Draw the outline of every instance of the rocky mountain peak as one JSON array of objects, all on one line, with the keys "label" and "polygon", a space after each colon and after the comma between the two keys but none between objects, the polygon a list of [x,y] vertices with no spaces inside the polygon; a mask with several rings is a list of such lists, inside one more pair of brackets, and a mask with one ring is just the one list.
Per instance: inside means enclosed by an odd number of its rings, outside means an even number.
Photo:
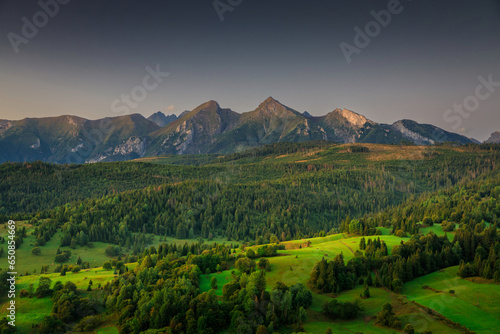
[{"label": "rocky mountain peak", "polygon": [[493,133],[492,134],[490,137],[486,142],[487,143],[493,143],[497,144],[500,143],[500,131],[497,131]]},{"label": "rocky mountain peak", "polygon": [[333,111],[333,113],[343,118],[349,123],[353,126],[358,128],[362,127],[367,123],[374,123],[368,119],[364,116],[350,110],[346,109],[340,109],[338,108]]}]

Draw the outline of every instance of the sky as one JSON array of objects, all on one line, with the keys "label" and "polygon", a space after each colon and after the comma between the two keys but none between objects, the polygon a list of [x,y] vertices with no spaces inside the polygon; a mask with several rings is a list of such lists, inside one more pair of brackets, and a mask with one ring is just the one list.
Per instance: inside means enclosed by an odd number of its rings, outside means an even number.
[{"label": "sky", "polygon": [[389,0],[339,0],[335,1],[313,0],[169,0],[71,0],[0,0],[0,119],[56,116],[67,114],[93,119],[139,113],[147,117],[157,111],[179,114],[210,100],[217,100],[222,107],[241,112],[251,111],[270,95],[293,109],[319,116],[338,108],[350,109],[376,122],[391,123],[401,119],[412,119],[422,123],[428,123],[483,141],[494,131],[500,131],[500,0]]}]

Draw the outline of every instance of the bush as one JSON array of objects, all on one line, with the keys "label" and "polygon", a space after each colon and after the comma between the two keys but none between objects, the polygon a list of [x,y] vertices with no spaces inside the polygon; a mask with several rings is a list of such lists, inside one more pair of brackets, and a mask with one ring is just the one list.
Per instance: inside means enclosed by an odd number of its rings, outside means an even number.
[{"label": "bush", "polygon": [[353,153],[366,153],[370,152],[369,148],[361,146],[351,146],[350,148],[349,146],[348,152]]},{"label": "bush", "polygon": [[425,217],[422,222],[425,225],[430,227],[434,225],[434,223],[433,219],[429,218],[430,217]]},{"label": "bush", "polygon": [[40,277],[38,286],[35,293],[38,298],[42,298],[47,297],[52,295],[53,291],[50,287],[51,283],[51,279],[47,277]]},{"label": "bush", "polygon": [[414,328],[411,324],[407,324],[404,328],[404,333],[407,334],[413,334],[415,333]]},{"label": "bush", "polygon": [[399,230],[396,232],[396,236],[402,238],[402,237],[406,237],[407,236],[406,232],[402,231],[404,230]]},{"label": "bush", "polygon": [[270,264],[269,260],[265,258],[261,258],[258,263],[258,265],[259,269],[264,270],[270,271]]},{"label": "bush", "polygon": [[63,263],[68,261],[71,256],[71,251],[67,250],[69,251],[65,251],[55,256],[55,262],[59,263]]},{"label": "bush", "polygon": [[32,250],[32,255],[39,256],[37,255],[41,255],[41,251],[39,247],[34,247]]},{"label": "bush", "polygon": [[108,261],[107,261],[103,263],[103,269],[108,271],[112,269],[112,266],[110,262]]},{"label": "bush", "polygon": [[75,326],[73,330],[76,332],[90,332],[101,324],[102,321],[101,321],[99,317],[90,315],[84,318]]},{"label": "bush", "polygon": [[118,256],[120,253],[120,248],[118,246],[114,246],[110,245],[106,248],[105,252],[105,256],[106,255],[110,257]]},{"label": "bush", "polygon": [[248,258],[244,257],[237,260],[235,264],[235,268],[241,272],[249,274],[255,270],[256,262]]},{"label": "bush", "polygon": [[371,297],[368,286],[366,289],[365,287],[365,289],[361,295],[362,298],[367,299],[365,298],[369,298]]},{"label": "bush", "polygon": [[451,222],[443,221],[441,225],[443,231],[447,232],[451,232],[455,230],[455,223]]},{"label": "bush", "polygon": [[252,249],[248,249],[250,250],[247,250],[246,255],[248,258],[253,259],[256,257],[255,253]]},{"label": "bush", "polygon": [[45,316],[41,323],[39,324],[38,329],[41,334],[47,334],[62,333],[66,332],[64,324],[61,320],[58,319],[54,316]]},{"label": "bush", "polygon": [[333,320],[339,319],[343,320],[347,320],[355,318],[358,314],[361,309],[357,300],[354,302],[347,302],[343,303],[334,299],[327,302],[323,305],[323,313],[328,317]]},{"label": "bush", "polygon": [[387,303],[385,304],[384,304],[382,309],[377,315],[375,324],[379,325],[396,329],[400,329],[402,325],[401,321],[397,318],[396,318],[391,304]]},{"label": "bush", "polygon": [[217,279],[214,275],[214,277],[212,277],[210,283],[211,289],[215,289],[213,290],[217,289]]}]

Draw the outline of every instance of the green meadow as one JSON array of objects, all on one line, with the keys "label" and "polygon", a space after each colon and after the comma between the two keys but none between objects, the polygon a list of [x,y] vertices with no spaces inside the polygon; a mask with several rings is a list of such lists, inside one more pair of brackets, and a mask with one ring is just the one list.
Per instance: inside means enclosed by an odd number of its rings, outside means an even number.
[{"label": "green meadow", "polygon": [[[20,333],[30,333],[32,324],[40,323],[44,316],[50,315],[53,303],[51,298],[45,298],[39,299],[35,297],[31,298],[19,298],[19,291],[23,289],[28,290],[30,285],[33,284],[34,291],[38,287],[38,283],[41,276],[48,277],[52,280],[52,285],[59,281],[64,284],[69,281],[73,282],[84,294],[93,294],[86,291],[91,279],[93,283],[92,287],[95,292],[99,283],[103,285],[113,280],[116,277],[112,271],[107,271],[101,268],[94,268],[92,269],[83,270],[78,273],[72,273],[68,272],[65,276],[55,273],[44,275],[31,275],[18,278],[16,285],[17,292],[16,305],[16,327]],[[0,314],[6,314],[7,303],[4,299],[0,308]],[[133,269],[137,263],[127,264],[128,269]]]},{"label": "green meadow", "polygon": [[[471,330],[478,333],[500,333],[500,285],[496,284],[480,283],[474,283],[469,280],[459,278],[456,274],[458,270],[457,265],[416,279],[404,284],[403,293],[408,299],[433,309],[439,313],[453,321],[465,326]],[[454,293],[449,292],[454,289]],[[424,289],[427,285],[429,288]]]},{"label": "green meadow", "polygon": [[[349,237],[344,234],[336,234],[321,238],[304,239],[300,241],[286,242],[281,243],[288,249],[278,251],[279,256],[270,258],[271,270],[267,275],[268,279],[268,284],[273,285],[277,282],[281,281],[289,285],[299,283],[306,284],[314,264],[323,258],[327,258],[333,260],[338,254],[342,253],[346,262],[354,257],[354,253],[359,249],[359,244],[361,237]],[[375,236],[365,237],[366,241],[380,237],[387,245],[389,253],[393,247],[408,239],[394,236],[383,235],[381,236]],[[309,248],[306,244],[307,240],[311,242]],[[297,248],[298,243],[301,248]],[[255,250],[258,246],[253,247]]]},{"label": "green meadow", "polygon": [[442,236],[447,235],[448,239],[451,241],[453,240],[454,236],[454,232],[447,232],[443,231],[441,224],[434,224],[433,226],[429,227],[421,228],[420,231],[423,235],[427,235],[430,232],[432,232],[438,236]]},{"label": "green meadow", "polygon": [[217,280],[217,289],[215,289],[216,295],[221,296],[223,291],[223,286],[232,280],[231,270],[227,270],[219,273],[214,273],[207,275],[204,274],[200,276],[200,291],[202,292],[206,292],[211,290],[211,280],[214,276]]},{"label": "green meadow", "polygon": [[[308,319],[303,328],[310,333],[324,333],[329,327],[335,333],[395,333],[391,329],[375,326],[375,317],[385,303],[392,302],[396,313],[405,324],[410,323],[417,328],[430,330],[436,333],[460,333],[428,315],[411,302],[413,301],[431,308],[453,321],[458,322],[479,333],[495,333],[495,328],[500,328],[500,307],[496,302],[500,297],[500,290],[497,285],[475,283],[456,277],[457,267],[452,267],[414,280],[405,284],[402,296],[381,288],[370,288],[371,297],[366,299],[359,298],[364,289],[360,284],[350,291],[345,291],[334,297],[341,301],[350,301],[359,299],[364,311],[353,321],[330,321],[321,312],[323,304],[333,296],[313,292],[313,303],[308,312]],[[342,252],[346,261],[354,257],[354,253],[358,250],[361,237],[351,237],[345,234],[336,234],[322,237],[298,240],[282,243],[287,249],[279,251],[279,256],[269,258],[271,265],[271,271],[266,273],[268,290],[272,289],[276,282],[281,281],[289,285],[297,283],[307,284],[312,269],[315,263],[324,257],[332,259]],[[39,299],[35,298],[18,298],[18,315],[17,320],[18,328],[21,333],[30,333],[32,324],[40,322],[44,316],[49,315],[52,307],[50,298]],[[110,271],[106,271],[100,267],[85,270],[75,273],[68,272],[64,277],[56,273],[42,275],[51,278],[53,284],[57,281],[65,282],[72,281],[84,294],[91,279],[95,290],[98,284],[103,285],[117,277]],[[232,279],[231,270],[200,276],[200,292],[212,290],[210,284],[212,277],[216,277],[217,281],[216,295],[222,296],[222,287]],[[387,244],[389,251],[395,246],[409,239],[388,235],[364,237],[366,240],[379,238]],[[36,275],[21,276],[17,283],[17,290],[28,289],[32,283],[35,290],[40,276]],[[118,333],[118,329],[107,322],[94,333]],[[104,261],[108,258],[95,252],[96,261]],[[182,244],[187,241],[171,239],[166,241]],[[127,264],[128,269],[133,269],[137,264]],[[2,313],[6,312],[6,302],[1,309]],[[90,249],[103,249],[105,244]],[[260,246],[246,247],[254,250]],[[422,289],[426,285],[433,289]],[[448,290],[456,290],[453,295]],[[441,226],[432,226],[436,230]],[[309,240],[310,246],[306,247]]]}]

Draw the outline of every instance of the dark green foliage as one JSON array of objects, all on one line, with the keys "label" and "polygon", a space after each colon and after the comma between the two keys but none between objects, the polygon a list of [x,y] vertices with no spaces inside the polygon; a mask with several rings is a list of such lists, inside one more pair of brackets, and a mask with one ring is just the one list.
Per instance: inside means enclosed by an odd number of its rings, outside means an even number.
[{"label": "dark green foliage", "polygon": [[65,333],[66,331],[64,323],[53,315],[49,316],[45,316],[41,323],[38,325],[38,329],[41,334],[48,334]]},{"label": "dark green foliage", "polygon": [[4,317],[0,319],[0,333],[3,334],[12,334],[16,333],[15,327],[11,326],[8,322],[11,321],[6,318]]},{"label": "dark green foliage", "polygon": [[326,302],[323,306],[323,313],[328,317],[333,320],[348,320],[356,318],[361,310],[361,308],[358,301],[350,302],[340,302],[336,299],[332,299],[331,301]]},{"label": "dark green foliage", "polygon": [[370,292],[368,286],[367,289],[366,287],[361,295],[362,298],[370,298]]},{"label": "dark green foliage", "polygon": [[245,257],[237,260],[235,264],[235,268],[241,272],[249,274],[250,273],[254,271],[255,269],[256,264],[255,261]]},{"label": "dark green foliage", "polygon": [[405,334],[414,334],[415,332],[414,328],[411,324],[407,324],[404,328],[403,330]]},{"label": "dark green foliage", "polygon": [[258,263],[258,265],[259,269],[263,270],[270,271],[270,262],[269,260],[265,258],[261,258]]},{"label": "dark green foliage", "polygon": [[90,332],[97,327],[102,323],[102,320],[97,316],[87,316],[82,319],[73,329],[74,332]]},{"label": "dark green foliage", "polygon": [[388,327],[396,329],[401,329],[401,322],[395,315],[393,311],[392,305],[388,303],[384,304],[382,309],[377,315],[375,323],[381,326]]},{"label": "dark green foliage", "polygon": [[59,263],[63,263],[68,261],[71,256],[71,251],[68,250],[56,255],[55,260],[55,262]]},{"label": "dark green foliage", "polygon": [[370,151],[369,148],[361,146],[353,146],[349,147],[348,151],[352,153],[366,153]]},{"label": "dark green foliage", "polygon": [[359,258],[355,258],[345,265],[344,258],[341,252],[333,261],[329,262],[323,258],[320,262],[316,263],[312,271],[309,283],[314,287],[326,293],[339,293],[340,291],[352,289],[356,283],[357,271],[359,270],[358,276],[366,274],[369,266],[369,263],[362,263],[363,260]]},{"label": "dark green foliage", "polygon": [[63,288],[54,293],[53,299],[54,303],[52,309],[52,315],[58,319],[65,323],[70,323],[87,316],[94,315],[102,308],[93,300],[86,298],[82,298],[77,291],[75,284],[68,281],[63,287]]},{"label": "dark green foliage", "polygon": [[211,288],[213,289],[217,289],[217,279],[216,277],[212,277],[210,283]]},{"label": "dark green foliage", "polygon": [[112,269],[112,266],[110,262],[109,261],[105,261],[107,262],[104,262],[103,267],[103,269],[108,270],[108,271]]},{"label": "dark green foliage", "polygon": [[[262,246],[257,249],[257,256],[260,257],[273,257],[278,255],[277,250],[281,248],[277,245],[275,244],[273,245],[266,245]],[[281,247],[283,249],[285,248],[283,247]]]},{"label": "dark green foliage", "polygon": [[35,293],[38,298],[42,298],[47,297],[52,295],[53,291],[50,287],[51,285],[51,278],[41,276],[39,280],[38,286]]},{"label": "dark green foliage", "polygon": [[[63,224],[68,224],[61,242],[62,246],[82,246],[94,241],[111,243],[124,247],[132,247],[136,255],[147,245],[138,240],[148,233],[189,238],[201,236],[207,238],[216,234],[238,240],[260,240],[266,244],[274,235],[283,240],[314,235],[323,230],[328,231],[339,226],[345,216],[357,217],[342,226],[342,230],[361,235],[374,235],[376,226],[387,226],[389,219],[380,223],[359,218],[364,214],[378,211],[392,205],[400,203],[414,194],[452,186],[472,173],[478,175],[488,172],[500,159],[497,151],[482,151],[477,149],[459,153],[447,148],[437,148],[439,159],[427,159],[403,166],[397,161],[378,162],[376,169],[355,153],[348,154],[348,159],[356,159],[356,170],[350,165],[337,165],[328,154],[338,154],[334,145],[327,144],[325,153],[317,154],[326,162],[305,164],[299,163],[275,163],[251,164],[246,158],[235,156],[229,161],[203,166],[162,166],[143,163],[118,163],[63,167],[39,163],[0,165],[5,171],[4,186],[0,181],[0,221],[7,214],[14,213],[13,218],[32,218],[25,212],[51,208],[69,201],[78,200],[37,214],[39,218],[50,218],[50,222],[36,223],[37,242],[42,247]],[[256,158],[279,152],[305,152],[324,148],[325,144],[282,144],[248,153]],[[418,228],[401,219],[406,226],[396,226],[396,231],[400,230],[414,234]],[[23,180],[23,185],[18,187],[9,184],[17,178]],[[7,208],[5,203],[16,203],[17,208]],[[57,180],[60,171],[64,177],[62,181]],[[44,191],[30,192],[28,187]],[[125,193],[119,191],[139,188]]]}]

